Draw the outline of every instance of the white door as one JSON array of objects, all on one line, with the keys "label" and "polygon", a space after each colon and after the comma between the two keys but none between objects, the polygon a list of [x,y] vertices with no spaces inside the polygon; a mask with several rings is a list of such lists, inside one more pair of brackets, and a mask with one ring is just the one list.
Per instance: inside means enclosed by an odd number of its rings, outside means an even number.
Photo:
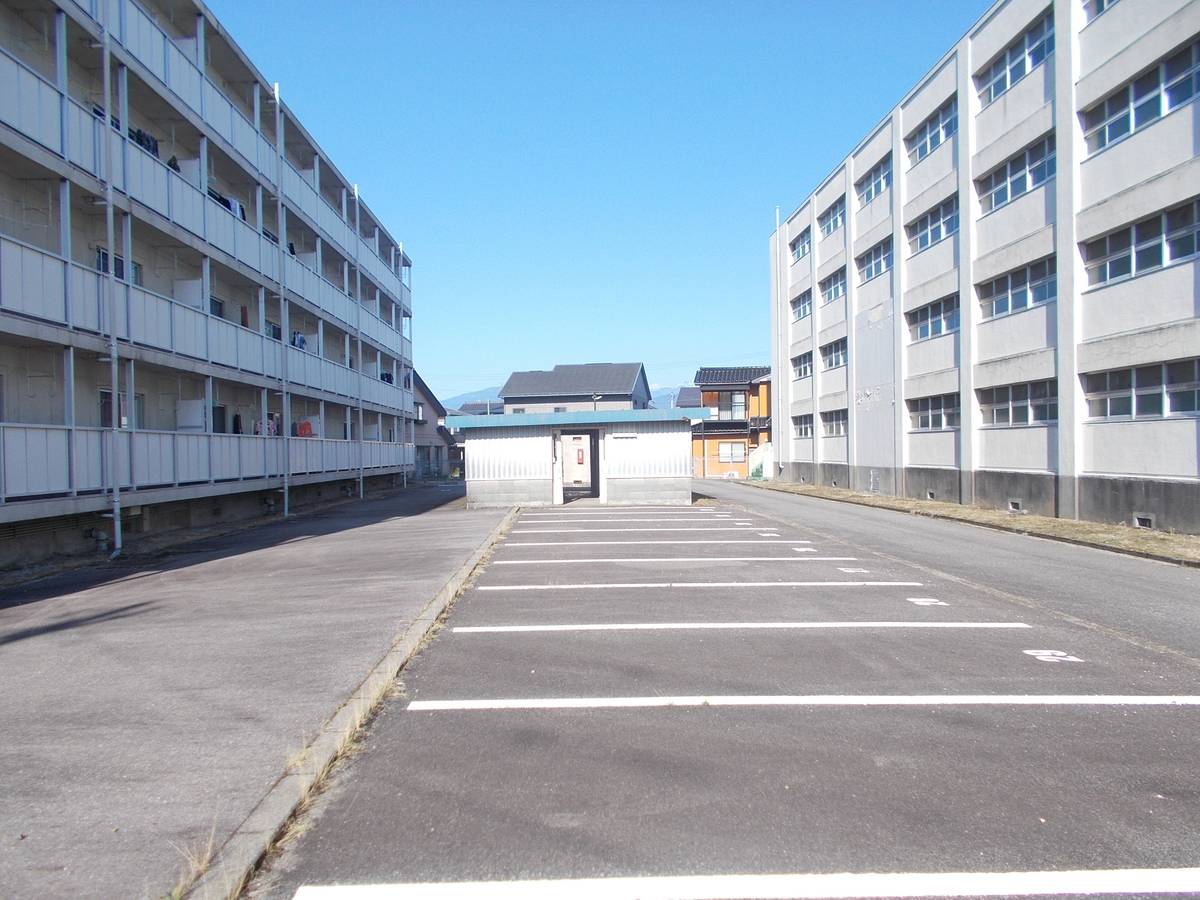
[{"label": "white door", "polygon": [[563,455],[562,460],[564,488],[591,488],[591,441],[589,435],[562,435]]}]

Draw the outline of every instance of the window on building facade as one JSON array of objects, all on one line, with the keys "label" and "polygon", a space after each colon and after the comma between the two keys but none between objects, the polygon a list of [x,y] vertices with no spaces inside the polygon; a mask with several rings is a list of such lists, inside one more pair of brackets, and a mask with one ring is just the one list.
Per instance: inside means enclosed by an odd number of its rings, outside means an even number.
[{"label": "window on building facade", "polygon": [[1089,22],[1094,19],[1113,6],[1118,0],[1084,0],[1084,8],[1086,17]]},{"label": "window on building facade", "polygon": [[744,420],[746,416],[746,391],[723,391],[718,393],[718,404],[716,412],[718,420]]},{"label": "window on building facade", "polygon": [[892,269],[893,256],[892,251],[892,239],[889,237],[873,247],[857,259],[857,264],[861,282],[866,282]]},{"label": "window on building facade", "polygon": [[1200,41],[1196,41],[1170,56],[1088,109],[1083,112],[1083,125],[1088,152],[1094,152],[1152,123],[1169,112],[1191,101],[1200,90]]},{"label": "window on building facade", "polygon": [[1140,274],[1174,263],[1192,259],[1197,255],[1200,227],[1200,200],[1192,200],[1165,212],[1153,215],[1133,225],[1126,226],[1105,236],[1085,243],[1084,256],[1089,285],[1101,284]]},{"label": "window on building facade", "polygon": [[794,379],[800,379],[812,376],[813,353],[810,351],[791,358]]},{"label": "window on building facade", "polygon": [[809,228],[805,228],[801,234],[791,241],[789,245],[791,252],[793,262],[797,262],[809,254],[811,247],[811,236]]},{"label": "window on building facade", "polygon": [[1042,63],[1054,50],[1053,14],[1051,10],[1045,14],[1011,44],[985,69],[975,79],[982,105],[986,106],[1006,92],[1018,81]]},{"label": "window on building facade", "polygon": [[960,423],[960,404],[959,393],[954,393],[906,400],[910,418],[910,429],[914,431],[931,431],[958,428]]},{"label": "window on building facade", "polygon": [[986,427],[997,427],[1052,423],[1058,421],[1057,380],[1050,380],[1010,385],[976,390],[981,410],[982,424]]},{"label": "window on building facade", "polygon": [[793,321],[798,321],[812,314],[812,294],[811,289],[805,291],[790,302]]},{"label": "window on building facade", "polygon": [[1091,419],[1120,419],[1195,416],[1200,414],[1200,359],[1193,359],[1092,373],[1083,376],[1088,415]]},{"label": "window on building facade", "polygon": [[823,237],[827,237],[844,225],[845,217],[845,198],[843,195],[827,209],[818,216],[818,224]]},{"label": "window on building facade", "polygon": [[[134,420],[132,424],[129,422],[127,405],[128,399],[128,391],[122,390],[119,395],[118,405],[119,409],[119,418],[118,427],[124,429],[129,428],[140,429],[145,427],[145,394],[136,392],[134,399]],[[101,428],[112,428],[112,397],[111,390],[101,389],[99,393],[99,419]]]},{"label": "window on building facade", "polygon": [[822,432],[825,437],[842,436],[848,435],[848,409],[842,409],[821,412]]},{"label": "window on building facade", "polygon": [[959,295],[951,295],[907,313],[906,317],[910,332],[910,339],[914,342],[923,340],[959,330]]},{"label": "window on building facade", "polygon": [[805,415],[792,416],[793,434],[795,438],[812,438],[814,430],[813,416],[810,414]]},{"label": "window on building facade", "polygon": [[823,303],[829,303],[844,296],[846,292],[846,277],[845,268],[843,267],[819,283],[819,288]]},{"label": "window on building facade", "polygon": [[956,98],[952,97],[918,127],[905,141],[911,167],[922,160],[943,143],[956,133],[957,127],[957,107]]},{"label": "window on building facade", "polygon": [[[424,418],[422,405],[417,403],[416,410],[417,410],[416,417],[419,421]],[[513,414],[524,414],[526,410],[522,407],[513,407]]]},{"label": "window on building facade", "polygon": [[746,457],[746,446],[744,442],[728,441],[718,442],[718,454],[719,462],[724,463],[740,463],[745,461]]},{"label": "window on building facade", "polygon": [[955,195],[927,212],[916,220],[905,227],[910,244],[910,248],[913,253],[919,252],[957,232],[959,223],[958,199]]},{"label": "window on building facade", "polygon": [[982,309],[982,318],[988,319],[1012,313],[1055,300],[1057,287],[1055,257],[1051,256],[981,284],[976,288]]},{"label": "window on building facade", "polygon": [[982,212],[986,213],[1000,207],[1044,183],[1055,175],[1056,159],[1054,135],[1050,135],[1027,148],[984,178],[977,182]]},{"label": "window on building facade", "polygon": [[[96,269],[101,272],[107,274],[109,269],[108,262],[109,257],[106,248],[97,248]],[[131,267],[132,283],[136,286],[143,286],[143,271],[142,264],[134,260]],[[120,255],[115,255],[114,275],[119,280],[126,280],[125,259]]]},{"label": "window on building facade", "polygon": [[892,174],[891,169],[891,158],[890,154],[857,181],[855,186],[860,205],[863,208],[890,186]]},{"label": "window on building facade", "polygon": [[820,347],[823,367],[826,370],[844,366],[847,364],[847,338],[842,338]]},{"label": "window on building facade", "polygon": [[563,406],[555,406],[553,410],[556,413],[563,413],[567,412],[567,407]]}]

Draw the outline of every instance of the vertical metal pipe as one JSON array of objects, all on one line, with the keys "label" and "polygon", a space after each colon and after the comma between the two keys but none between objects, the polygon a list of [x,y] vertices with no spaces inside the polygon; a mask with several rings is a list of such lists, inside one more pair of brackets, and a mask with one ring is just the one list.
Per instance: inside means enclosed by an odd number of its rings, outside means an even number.
[{"label": "vertical metal pipe", "polygon": [[112,519],[113,550],[110,558],[120,555],[123,545],[121,518],[119,428],[119,369],[117,345],[117,290],[115,272],[115,235],[112,182],[114,165],[111,121],[112,117],[111,41],[107,20],[102,27],[102,83],[105,121],[101,130],[103,142],[105,220],[105,236],[108,261],[106,277],[108,325],[108,350],[110,377],[110,452],[109,456],[110,512]]}]

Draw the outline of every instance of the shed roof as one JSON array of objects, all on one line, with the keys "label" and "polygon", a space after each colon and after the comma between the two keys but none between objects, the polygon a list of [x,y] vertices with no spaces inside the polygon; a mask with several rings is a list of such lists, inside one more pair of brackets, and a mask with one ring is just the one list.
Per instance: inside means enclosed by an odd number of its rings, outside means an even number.
[{"label": "shed roof", "polygon": [[602,410],[588,410],[558,413],[526,414],[510,414],[486,416],[479,415],[446,418],[446,427],[466,429],[541,426],[561,426],[662,421],[695,421],[709,418],[712,414],[708,408],[689,408]]},{"label": "shed roof", "polygon": [[631,395],[636,389],[638,380],[644,371],[641,363],[593,363],[589,364],[557,365],[550,371],[536,370],[513,372],[499,392],[503,399],[522,397],[604,394]]},{"label": "shed roof", "polygon": [[770,373],[770,366],[743,366],[741,367],[702,367],[697,370],[694,380],[695,385],[720,384],[748,384]]},{"label": "shed roof", "polygon": [[680,408],[693,407],[698,407],[702,405],[702,396],[700,388],[695,386],[685,386],[680,387],[675,399],[675,406]]}]

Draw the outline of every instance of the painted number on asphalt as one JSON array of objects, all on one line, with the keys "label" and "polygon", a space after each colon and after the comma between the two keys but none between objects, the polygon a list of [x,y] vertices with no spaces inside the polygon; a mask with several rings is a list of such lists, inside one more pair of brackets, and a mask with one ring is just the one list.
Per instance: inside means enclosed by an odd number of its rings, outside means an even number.
[{"label": "painted number on asphalt", "polygon": [[1040,661],[1057,662],[1061,662],[1084,661],[1080,658],[1069,654],[1063,651],[1053,650],[1024,650],[1024,654],[1032,656]]},{"label": "painted number on asphalt", "polygon": [[916,605],[925,606],[933,606],[937,605],[944,606],[948,606],[948,604],[935,598],[907,598],[908,601]]}]

